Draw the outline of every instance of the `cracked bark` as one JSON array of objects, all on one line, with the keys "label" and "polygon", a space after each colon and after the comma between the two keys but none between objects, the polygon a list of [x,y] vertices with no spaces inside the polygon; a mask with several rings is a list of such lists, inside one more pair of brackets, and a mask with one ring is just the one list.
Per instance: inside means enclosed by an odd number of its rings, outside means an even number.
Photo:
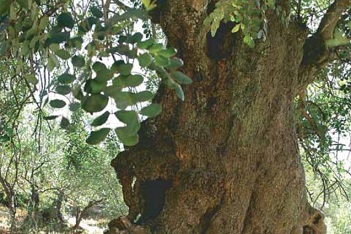
[{"label": "cracked bark", "polygon": [[[143,221],[143,233],[147,229],[154,233],[297,233],[325,233],[323,214],[309,205],[306,196],[304,174],[300,159],[294,126],[294,113],[293,102],[295,97],[306,84],[312,80],[311,74],[303,63],[304,46],[308,31],[292,21],[288,28],[271,11],[267,14],[269,21],[269,33],[266,42],[258,42],[253,50],[244,45],[239,35],[229,35],[235,44],[222,44],[229,56],[221,60],[221,64],[207,57],[206,30],[201,23],[207,15],[208,0],[188,0],[186,1],[165,1],[157,16],[171,46],[176,47],[185,63],[182,71],[194,79],[194,83],[184,88],[186,99],[182,103],[172,91],[161,87],[155,100],[163,105],[163,113],[156,118],[145,121],[142,125],[139,144],[119,154],[112,162],[123,188],[124,199],[129,208],[128,220],[132,223],[137,221],[137,216],[145,211],[146,198],[141,196],[140,187],[143,182],[161,180],[169,182],[170,187],[163,190],[164,199],[161,211],[154,218]],[[128,223],[128,231],[136,225]]]}]

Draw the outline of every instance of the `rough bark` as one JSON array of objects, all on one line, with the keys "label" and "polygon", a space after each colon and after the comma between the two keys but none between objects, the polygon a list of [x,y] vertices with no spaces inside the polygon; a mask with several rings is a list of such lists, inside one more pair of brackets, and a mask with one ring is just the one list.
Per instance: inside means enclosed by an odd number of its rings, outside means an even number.
[{"label": "rough bark", "polygon": [[[206,35],[208,31],[202,23],[208,13],[208,1],[200,0],[183,1],[165,1],[157,16],[170,45],[178,49],[178,55],[186,62],[183,71],[193,79],[194,83],[184,88],[186,97],[184,102],[180,101],[173,92],[161,86],[155,100],[163,105],[163,113],[155,119],[149,119],[142,124],[139,144],[119,154],[112,162],[123,188],[124,199],[129,208],[128,221],[124,218],[116,221],[118,229],[127,229],[132,233],[146,233],[146,228],[155,233],[292,233],[325,233],[324,215],[309,205],[306,197],[304,173],[300,159],[294,126],[294,99],[298,93],[310,80],[313,72],[306,72],[302,80],[301,75],[302,64],[307,30],[293,21],[287,26],[272,12],[268,12],[269,30],[267,42],[257,42],[256,48],[252,49],[242,43],[241,35],[226,34],[226,39],[221,42],[219,49],[226,50],[226,55],[218,60],[208,56]],[[137,232],[132,230],[136,227],[133,223],[144,227]]]}]

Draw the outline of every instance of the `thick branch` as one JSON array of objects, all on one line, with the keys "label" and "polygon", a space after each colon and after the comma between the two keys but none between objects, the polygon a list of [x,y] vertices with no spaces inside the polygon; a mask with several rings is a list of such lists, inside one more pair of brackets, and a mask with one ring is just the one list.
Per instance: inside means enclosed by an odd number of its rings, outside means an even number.
[{"label": "thick branch", "polygon": [[330,5],[327,11],[322,19],[317,31],[314,35],[306,40],[304,47],[304,54],[300,69],[299,76],[300,76],[301,88],[303,88],[314,80],[315,76],[315,72],[325,66],[330,59],[331,51],[327,45],[328,40],[333,39],[334,35],[334,31],[337,24],[343,12],[347,10],[351,5],[351,0],[335,0],[333,4]]},{"label": "thick branch", "polygon": [[334,30],[339,19],[342,14],[347,8],[351,7],[351,1],[349,0],[335,0],[333,4],[331,4],[323,18],[320,24],[316,34],[320,37],[325,41],[332,39]]},{"label": "thick branch", "polygon": [[323,66],[328,60],[330,53],[326,45],[327,41],[333,39],[334,30],[343,12],[348,9],[351,5],[351,0],[335,0],[333,4],[331,4],[327,11],[322,19],[317,31],[311,38],[307,39],[306,43],[304,47],[304,53],[303,64],[315,66],[315,65],[319,66]]}]

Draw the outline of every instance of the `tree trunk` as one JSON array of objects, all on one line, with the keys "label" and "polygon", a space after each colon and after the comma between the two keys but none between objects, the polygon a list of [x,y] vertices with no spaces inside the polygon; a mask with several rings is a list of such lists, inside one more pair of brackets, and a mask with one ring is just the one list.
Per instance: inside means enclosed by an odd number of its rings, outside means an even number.
[{"label": "tree trunk", "polygon": [[[233,25],[222,24],[219,30],[225,37],[212,39],[206,35],[208,31],[202,23],[207,14],[207,1],[183,0],[185,1],[168,1],[159,9],[160,23],[165,32],[170,46],[178,48],[178,54],[184,61],[183,72],[193,78],[193,84],[184,87],[186,101],[179,100],[173,91],[161,86],[154,101],[162,104],[163,108],[161,115],[156,118],[145,121],[142,126],[139,144],[119,154],[112,162],[123,188],[125,202],[129,207],[128,219],[132,222],[147,228],[154,233],[291,233],[325,233],[323,214],[310,206],[307,202],[304,173],[300,159],[294,126],[294,99],[299,91],[307,85],[299,77],[306,31],[291,21],[288,27],[272,12],[268,13],[269,27],[266,42],[258,41],[253,50],[243,43],[241,35],[229,33]],[[211,54],[214,50],[221,54]]]}]

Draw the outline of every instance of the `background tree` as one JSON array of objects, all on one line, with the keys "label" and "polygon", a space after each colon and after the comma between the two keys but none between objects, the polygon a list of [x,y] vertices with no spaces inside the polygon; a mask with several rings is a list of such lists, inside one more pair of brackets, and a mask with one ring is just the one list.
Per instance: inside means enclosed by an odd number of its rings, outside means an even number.
[{"label": "background tree", "polygon": [[[247,1],[235,0],[143,1],[143,7],[136,1],[127,2],[113,1],[77,5],[66,1],[34,2],[20,1],[15,3],[4,0],[0,10],[2,37],[1,54],[11,59],[20,57],[22,61],[15,70],[24,74],[24,61],[28,62],[32,72],[45,67],[52,73],[58,73],[57,80],[47,91],[54,89],[60,96],[50,96],[48,101],[53,108],[69,107],[74,112],[79,106],[88,113],[99,113],[90,124],[94,127],[86,141],[91,144],[99,144],[113,128],[121,141],[126,147],[138,144],[120,154],[111,162],[123,187],[124,200],[129,208],[129,214],[110,224],[112,233],[125,228],[135,232],[185,233],[325,233],[324,215],[309,205],[305,187],[305,179],[298,147],[298,140],[309,143],[303,145],[308,160],[325,154],[310,155],[309,149],[317,145],[326,152],[332,141],[325,136],[327,127],[312,105],[306,105],[306,88],[320,76],[328,77],[331,65],[341,69],[350,59],[349,42],[349,0],[321,1]],[[132,29],[138,19],[149,20],[143,8],[150,13],[152,22],[160,24],[166,36],[169,45],[178,49],[177,59],[173,48],[166,49],[152,38],[146,38]],[[163,81],[155,97],[151,92],[138,89],[146,78],[132,68],[136,61],[140,67],[153,70]],[[104,125],[111,118],[117,118],[124,126],[113,127]],[[68,117],[52,115],[49,119],[61,118],[61,127],[67,128],[69,121]],[[31,75],[25,77],[32,85],[36,85],[38,78]],[[299,114],[296,115],[296,97],[299,97]],[[141,118],[158,116],[141,123]],[[118,109],[110,109],[109,103],[114,104]],[[72,104],[70,96],[71,92],[76,100]],[[347,90],[347,82],[339,86]],[[154,103],[142,106],[152,99]],[[68,69],[62,74],[62,66]]]}]

